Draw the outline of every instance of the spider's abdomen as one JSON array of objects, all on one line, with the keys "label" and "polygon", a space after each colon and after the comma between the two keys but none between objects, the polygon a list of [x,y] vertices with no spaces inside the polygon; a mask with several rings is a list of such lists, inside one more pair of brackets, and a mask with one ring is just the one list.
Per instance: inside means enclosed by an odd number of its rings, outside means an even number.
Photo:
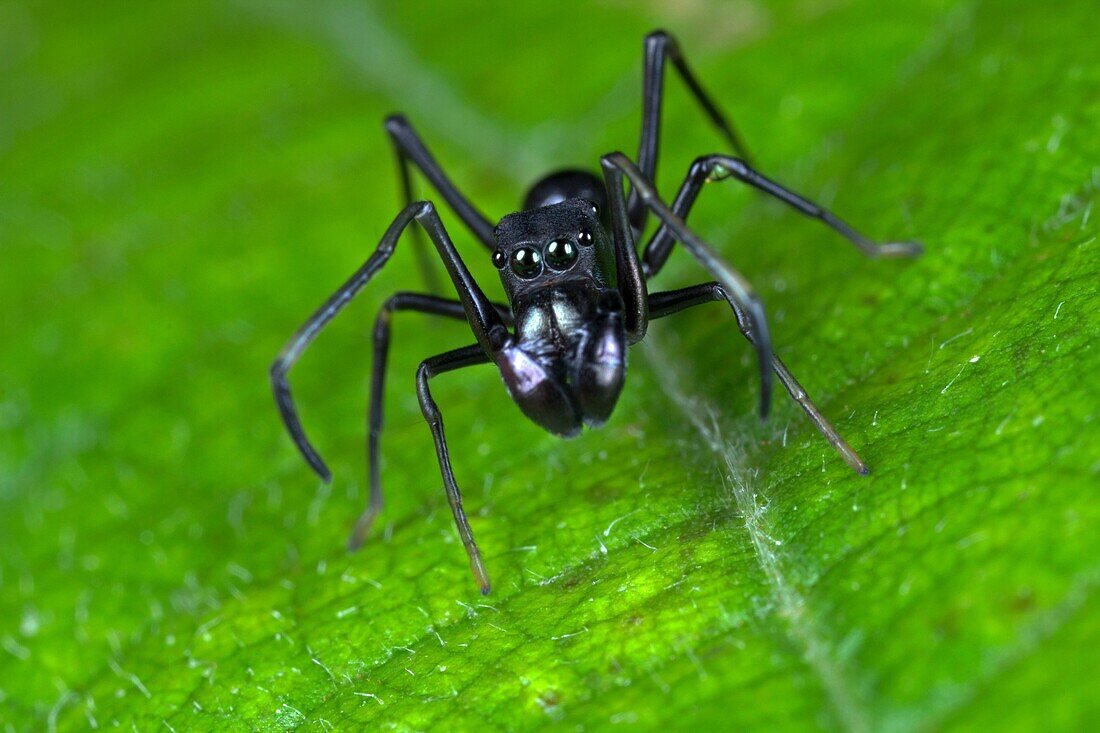
[{"label": "spider's abdomen", "polygon": [[603,182],[599,177],[588,171],[575,169],[563,169],[547,175],[535,183],[526,195],[523,205],[523,210],[532,210],[560,203],[569,199],[580,198],[593,202],[601,209],[606,209],[606,194]]}]

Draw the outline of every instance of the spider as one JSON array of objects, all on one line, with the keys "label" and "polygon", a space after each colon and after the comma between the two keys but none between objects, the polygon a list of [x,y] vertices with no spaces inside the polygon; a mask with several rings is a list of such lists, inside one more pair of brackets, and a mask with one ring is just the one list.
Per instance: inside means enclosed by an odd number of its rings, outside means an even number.
[{"label": "spider", "polygon": [[[491,583],[466,516],[449,454],[442,415],[430,391],[432,377],[479,364],[495,364],[512,399],[529,419],[556,435],[569,439],[608,421],[623,387],[629,347],[644,339],[649,322],[713,300],[728,303],[739,329],[755,350],[759,367],[761,420],[768,415],[774,374],[840,456],[859,474],[868,474],[868,467],[826,419],[773,349],[763,304],[748,281],[684,222],[705,182],[736,179],[829,226],[869,257],[918,256],[922,246],[911,242],[875,244],[833,214],[754,170],[734,128],[694,77],[673,35],[658,30],[645,37],[642,123],[637,163],[618,151],[600,157],[602,177],[584,170],[564,169],[545,176],[530,189],[519,212],[508,214],[495,226],[457,188],[403,115],[387,117],[384,126],[394,146],[405,204],[365,263],[312,315],[283,348],[270,371],[276,403],[292,439],[311,468],[328,483],[331,473],[303,431],[286,375],[309,344],[390,259],[403,232],[415,221],[423,228],[444,265],[459,298],[450,299],[427,293],[399,292],[387,299],[377,316],[373,334],[374,361],[370,391],[368,452],[370,496],[347,542],[352,551],[361,545],[382,507],[378,446],[383,419],[382,402],[392,313],[407,310],[467,321],[477,342],[424,359],[416,372],[416,395],[432,435],[449,505],[479,588],[488,595]],[[711,123],[738,157],[716,153],[696,158],[670,206],[659,195],[652,182],[657,167],[665,70],[669,61]],[[508,305],[492,302],[473,278],[430,201],[414,201],[410,166],[418,169],[476,239],[488,250],[507,297]],[[676,290],[649,293],[648,282],[659,273],[677,242],[710,274],[713,281]],[[660,222],[639,256],[635,243],[642,235],[651,212]]]}]

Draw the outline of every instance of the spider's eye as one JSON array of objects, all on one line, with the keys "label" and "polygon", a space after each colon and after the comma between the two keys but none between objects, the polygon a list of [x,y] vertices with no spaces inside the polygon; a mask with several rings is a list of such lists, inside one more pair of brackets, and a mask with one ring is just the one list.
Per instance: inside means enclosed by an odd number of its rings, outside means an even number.
[{"label": "spider's eye", "polygon": [[590,207],[591,211],[594,216],[598,218],[600,215],[600,206],[593,201],[589,200],[588,199],[588,203]]},{"label": "spider's eye", "polygon": [[581,229],[578,234],[578,242],[583,246],[590,246],[593,242],[593,236],[590,230],[586,229]]},{"label": "spider's eye", "polygon": [[532,279],[541,273],[542,269],[542,256],[537,250],[527,247],[521,247],[513,252],[511,258],[511,267],[514,273],[521,278],[526,279]]},{"label": "spider's eye", "polygon": [[498,270],[504,268],[507,262],[507,259],[503,251],[499,250],[494,251],[492,255],[492,263]]},{"label": "spider's eye", "polygon": [[576,262],[578,255],[577,249],[571,241],[563,239],[552,241],[547,245],[545,251],[546,261],[549,266],[556,270],[565,270],[569,268]]}]

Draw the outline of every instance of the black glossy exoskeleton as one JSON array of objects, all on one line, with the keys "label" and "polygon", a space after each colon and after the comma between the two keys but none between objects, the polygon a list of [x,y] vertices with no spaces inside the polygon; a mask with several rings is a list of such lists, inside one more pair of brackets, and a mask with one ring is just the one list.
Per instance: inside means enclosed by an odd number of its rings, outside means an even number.
[{"label": "black glossy exoskeleton", "polygon": [[[284,422],[304,458],[326,482],[331,473],[304,434],[290,392],[286,374],[309,343],[391,257],[402,233],[415,220],[425,229],[458,294],[458,301],[429,294],[399,292],[385,302],[376,320],[369,418],[370,501],[348,541],[352,550],[361,544],[382,506],[378,456],[383,390],[391,314],[398,310],[411,310],[468,321],[477,343],[424,359],[416,374],[416,387],[421,408],[432,432],[447,497],[481,592],[489,593],[489,580],[467,521],[448,452],[441,414],[428,388],[431,377],[476,364],[495,363],[510,394],[527,418],[563,438],[579,435],[583,426],[598,427],[610,417],[624,383],[628,347],[642,340],[650,321],[705,302],[726,301],[733,311],[739,330],[756,349],[761,383],[760,416],[767,416],[773,373],[850,466],[864,475],[869,469],[826,419],[773,350],[763,306],[748,282],[684,223],[704,182],[734,178],[773,196],[802,213],[824,222],[869,257],[912,256],[921,252],[916,243],[875,244],[832,214],[753,170],[732,127],[698,84],[671,35],[658,31],[645,39],[642,131],[637,165],[618,151],[601,157],[602,178],[584,171],[561,171],[545,177],[531,189],[520,212],[503,217],[495,228],[456,188],[403,116],[392,116],[384,123],[396,151],[406,203],[366,262],[294,335],[270,370],[275,397]],[[737,157],[719,154],[700,157],[692,164],[671,207],[664,202],[652,184],[657,162],[665,61],[669,61]],[[508,306],[491,302],[470,274],[430,201],[413,202],[410,165],[419,169],[464,224],[490,252],[507,294]],[[647,282],[659,272],[677,241],[701,264],[715,281],[677,290],[649,293]],[[635,246],[652,211],[660,223],[639,257]],[[629,197],[624,193],[624,176],[632,184]]]}]

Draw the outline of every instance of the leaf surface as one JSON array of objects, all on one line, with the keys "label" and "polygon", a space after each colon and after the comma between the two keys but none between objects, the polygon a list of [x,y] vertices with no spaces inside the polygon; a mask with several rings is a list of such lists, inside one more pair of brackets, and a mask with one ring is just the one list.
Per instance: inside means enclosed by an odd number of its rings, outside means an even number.
[{"label": "leaf surface", "polygon": [[[14,2],[0,7],[0,310],[0,715],[7,729],[267,730],[616,728],[898,731],[1088,729],[1100,721],[1093,683],[1100,673],[1097,386],[1100,69],[1091,3],[850,2],[495,7],[482,19],[461,3],[419,10],[406,3],[71,4]],[[376,535],[359,554],[345,554],[342,541],[364,501],[363,428],[373,313],[391,291],[420,287],[412,252],[403,252],[312,348],[291,375],[306,424],[337,476],[332,487],[316,482],[281,432],[265,370],[290,332],[365,258],[399,206],[391,156],[378,121],[395,108],[407,112],[452,175],[492,218],[514,209],[528,184],[554,165],[592,165],[608,150],[636,151],[641,36],[659,24],[677,33],[695,70],[735,119],[764,171],[828,206],[873,237],[923,240],[928,253],[917,262],[867,261],[831,232],[727,181],[707,184],[690,223],[754,281],[768,304],[778,352],[874,471],[867,479],[851,473],[782,392],[766,425],[756,421],[752,356],[724,307],[704,306],[657,323],[631,358],[629,387],[606,428],[563,443],[523,420],[489,367],[437,379],[459,482],[496,586],[488,599],[477,594],[452,525],[411,379],[419,359],[472,341],[466,326],[396,315],[382,452],[387,506]],[[720,145],[676,82],[669,86],[659,188],[670,196],[691,159]],[[444,219],[483,284],[497,279],[488,259],[447,212]],[[656,287],[690,285],[706,276],[677,251]]]}]

